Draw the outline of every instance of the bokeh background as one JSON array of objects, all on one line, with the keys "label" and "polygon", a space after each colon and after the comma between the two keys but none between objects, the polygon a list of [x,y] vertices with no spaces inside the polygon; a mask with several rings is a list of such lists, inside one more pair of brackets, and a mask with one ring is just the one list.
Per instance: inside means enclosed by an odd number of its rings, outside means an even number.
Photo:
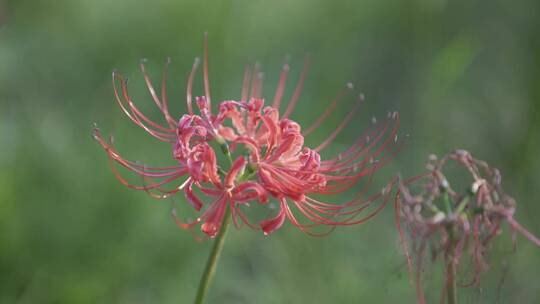
[{"label": "bokeh background", "polygon": [[[137,68],[140,58],[149,58],[149,73],[159,79],[166,56],[172,56],[169,97],[173,113],[183,113],[185,82],[194,57],[202,54],[203,31],[210,32],[210,73],[214,99],[238,98],[244,64],[259,61],[265,72],[265,95],[272,99],[283,57],[290,54],[293,83],[301,70],[304,54],[310,52],[313,62],[295,119],[305,123],[317,115],[347,80],[368,97],[362,111],[336,144],[348,145],[373,115],[382,116],[389,110],[401,112],[403,134],[411,135],[392,167],[378,175],[381,183],[397,171],[406,176],[420,173],[429,153],[441,154],[456,148],[465,148],[502,170],[504,187],[519,203],[517,218],[534,233],[540,235],[540,140],[540,3],[535,0],[508,1],[384,0],[340,1],[307,0],[285,1],[199,1],[21,0],[0,2],[0,303],[191,303],[211,242],[196,243],[188,232],[178,229],[170,219],[171,204],[125,188],[115,180],[108,167],[105,154],[89,134],[95,121],[105,134],[115,134],[117,147],[129,158],[156,164],[170,164],[170,147],[148,136],[123,116],[113,99],[109,73],[116,67],[130,77],[130,88],[139,105],[157,116]],[[288,224],[269,238],[248,229],[231,231],[208,303],[415,303],[415,295],[409,284],[394,226],[392,208],[365,225],[338,229],[326,238],[309,237]],[[461,291],[461,303],[538,303],[540,299],[540,251],[520,236],[516,253],[507,235],[496,242],[489,258],[491,268],[480,286]],[[430,304],[439,301],[441,264],[426,263],[425,284]],[[308,143],[318,143],[339,121],[336,114]],[[195,91],[202,92],[200,77]]]}]

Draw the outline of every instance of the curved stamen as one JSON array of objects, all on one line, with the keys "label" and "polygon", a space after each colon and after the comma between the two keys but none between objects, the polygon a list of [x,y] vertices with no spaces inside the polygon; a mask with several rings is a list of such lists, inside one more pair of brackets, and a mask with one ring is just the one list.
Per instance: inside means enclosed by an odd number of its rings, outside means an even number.
[{"label": "curved stamen", "polygon": [[261,81],[260,74],[261,74],[260,67],[260,63],[256,62],[254,66],[251,78],[250,98],[259,98],[254,96],[259,93],[257,91],[260,84],[260,79]]},{"label": "curved stamen", "polygon": [[170,115],[168,109],[167,101],[166,88],[166,83],[168,76],[168,68],[171,62],[171,60],[169,56],[166,61],[163,73],[162,80],[162,90],[161,94],[162,100],[162,109],[161,109],[169,125],[173,129],[177,127],[177,123],[176,122]]},{"label": "curved stamen", "polygon": [[170,63],[170,58],[168,58],[165,64],[163,75],[162,86],[162,101],[160,101],[156,93],[151,80],[146,70],[145,65],[146,59],[141,60],[140,64],[140,68],[143,74],[144,79],[147,87],[154,102],[163,114],[169,126],[173,129],[176,127],[176,122],[173,120],[168,111],[166,99],[165,89],[168,67]]},{"label": "curved stamen", "polygon": [[348,113],[346,117],[338,127],[338,128],[331,133],[327,138],[327,139],[322,142],[318,147],[314,149],[315,151],[319,152],[321,151],[331,143],[341,132],[344,128],[349,123],[356,113],[364,100],[364,96],[361,94],[359,96],[356,104],[352,111]]},{"label": "curved stamen", "polygon": [[259,73],[256,73],[254,81],[252,85],[253,86],[252,90],[252,94],[253,98],[260,99],[262,96],[263,78],[264,74],[261,72],[257,72]]},{"label": "curved stamen", "polygon": [[251,68],[247,65],[246,65],[244,70],[244,74],[242,87],[241,94],[241,102],[246,102],[248,97],[249,91],[249,87]]},{"label": "curved stamen", "polygon": [[[132,101],[127,90],[127,84],[124,78],[115,71],[113,71],[112,76],[112,81],[114,94],[118,104],[124,113],[137,125],[142,128],[150,134],[159,139],[166,142],[173,142],[174,134],[168,134],[174,132],[173,130],[165,128],[157,124],[149,119],[139,111]],[[121,82],[122,95],[128,104],[129,112],[120,97],[116,84],[116,78]],[[145,124],[141,120],[141,119],[152,126],[158,129],[165,131],[166,133],[151,129]]]},{"label": "curved stamen", "polygon": [[186,91],[186,95],[187,109],[189,114],[193,116],[192,96],[192,90],[193,80],[200,62],[200,58],[196,57],[192,66],[192,68],[188,78],[187,86]]},{"label": "curved stamen", "polygon": [[210,88],[208,70],[208,35],[207,31],[204,35],[204,51],[203,64],[204,84],[205,96],[209,105],[209,108],[211,112],[211,103]]},{"label": "curved stamen", "polygon": [[299,80],[292,97],[283,116],[283,119],[288,118],[290,114],[292,114],[293,111],[299,99],[301,93],[303,89],[305,78],[306,75],[309,67],[310,57],[309,55],[306,55],[304,62],[304,66],[302,72],[301,72]]},{"label": "curved stamen", "polygon": [[278,84],[274,98],[272,105],[272,107],[278,110],[279,110],[284,91],[289,70],[289,66],[288,63],[284,63],[282,67],[282,68],[279,79]]},{"label": "curved stamen", "polygon": [[353,87],[352,83],[347,83],[346,87],[342,89],[334,99],[332,102],[313,124],[302,132],[303,136],[307,136],[308,135],[322,124],[326,119],[333,111],[343,96],[349,91],[353,89]]}]

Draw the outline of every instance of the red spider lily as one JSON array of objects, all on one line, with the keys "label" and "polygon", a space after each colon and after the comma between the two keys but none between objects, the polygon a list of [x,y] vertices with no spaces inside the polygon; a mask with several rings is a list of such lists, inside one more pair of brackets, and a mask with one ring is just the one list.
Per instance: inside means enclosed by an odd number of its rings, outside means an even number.
[{"label": "red spider lily", "polygon": [[[302,74],[284,114],[280,117],[279,110],[289,70],[288,64],[284,64],[272,105],[265,107],[261,96],[262,78],[256,65],[254,72],[246,68],[240,99],[223,101],[219,104],[217,113],[213,114],[208,75],[208,59],[207,44],[205,39],[203,67],[204,96],[194,98],[200,114],[195,114],[193,108],[192,85],[200,61],[196,59],[188,79],[186,92],[188,113],[177,120],[173,119],[168,110],[166,91],[167,67],[163,75],[160,96],[156,91],[145,69],[144,61],[140,65],[148,89],[154,102],[163,115],[166,124],[160,124],[150,119],[139,110],[130,97],[126,80],[118,72],[113,72],[113,84],[115,97],[122,111],[137,125],[159,140],[172,144],[173,156],[178,165],[163,168],[149,167],[126,160],[118,154],[111,140],[105,141],[97,128],[93,134],[109,155],[114,173],[121,182],[131,188],[144,191],[157,198],[168,198],[181,190],[192,207],[203,213],[194,221],[185,224],[174,217],[180,227],[188,228],[202,222],[201,230],[212,238],[217,234],[226,209],[230,208],[236,227],[243,223],[253,228],[260,228],[266,235],[281,227],[286,218],[294,225],[304,231],[311,234],[314,227],[322,225],[330,227],[359,224],[373,217],[387,204],[393,180],[382,190],[374,194],[368,194],[368,188],[374,173],[388,163],[395,155],[401,146],[397,139],[399,121],[397,112],[390,114],[384,123],[374,123],[375,127],[359,137],[354,144],[331,159],[321,160],[321,153],[347,126],[354,117],[362,100],[362,95],[341,124],[315,149],[304,146],[304,137],[318,128],[331,114],[345,94],[352,86],[348,84],[312,125],[303,131],[298,123],[288,118],[292,113],[300,97],[308,65],[306,61]],[[256,224],[252,223],[240,208],[255,200],[262,205],[267,204],[270,195],[279,203],[278,213]],[[353,188],[360,180],[366,181],[348,201],[338,204],[321,201],[316,196],[338,194]],[[114,162],[143,177],[144,185],[133,185],[127,182],[114,166]],[[220,164],[214,149],[216,143],[230,160],[230,165]],[[231,152],[235,153],[243,148],[249,153],[240,155],[233,161]],[[200,194],[212,199],[212,203],[205,203]],[[295,215],[294,208],[300,213]]]},{"label": "red spider lily", "polygon": [[[399,183],[399,187],[395,199],[396,223],[407,262],[410,274],[413,275],[413,257],[416,263],[416,274],[415,281],[418,303],[425,303],[421,282],[422,264],[426,249],[430,246],[434,261],[442,253],[446,262],[446,281],[445,292],[454,288],[449,285],[456,280],[456,276],[463,259],[468,257],[473,265],[473,273],[470,281],[461,283],[462,288],[478,284],[482,272],[487,271],[486,255],[494,238],[502,232],[502,223],[507,222],[514,234],[519,233],[540,248],[540,240],[518,223],[514,218],[516,204],[515,200],[503,192],[501,185],[501,176],[498,170],[489,166],[486,162],[473,158],[469,151],[457,150],[439,159],[432,155],[427,167],[428,172]],[[459,179],[463,180],[470,176],[470,188],[463,194],[455,191],[447,178],[446,166],[448,162],[453,162],[465,170],[465,178],[462,174]],[[408,245],[400,222],[405,223],[413,246]],[[412,254],[408,250],[412,246]]]}]

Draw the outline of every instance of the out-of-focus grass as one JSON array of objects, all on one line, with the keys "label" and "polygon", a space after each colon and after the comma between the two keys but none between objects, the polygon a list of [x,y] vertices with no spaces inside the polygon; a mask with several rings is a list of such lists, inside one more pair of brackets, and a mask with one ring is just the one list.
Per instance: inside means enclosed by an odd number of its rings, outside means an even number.
[{"label": "out-of-focus grass", "polygon": [[[538,235],[540,227],[534,216],[539,213],[539,117],[540,49],[537,1],[448,1],[438,0],[392,1],[185,1],[12,1],[2,4],[0,38],[0,303],[190,303],[211,244],[194,242],[189,233],[176,228],[170,218],[170,202],[157,201],[121,186],[109,171],[104,153],[89,136],[93,121],[107,134],[114,134],[118,148],[129,158],[163,165],[170,161],[170,146],[153,140],[122,116],[113,101],[109,72],[118,68],[131,78],[130,89],[143,110],[154,111],[138,70],[139,59],[148,57],[150,74],[159,78],[166,56],[172,56],[169,98],[174,113],[182,113],[186,77],[194,57],[202,53],[202,32],[210,34],[210,70],[214,99],[238,98],[244,63],[261,62],[265,73],[264,94],[271,100],[283,57],[290,53],[293,82],[299,75],[304,54],[310,51],[313,63],[295,119],[309,123],[348,80],[368,96],[360,115],[333,148],[350,143],[373,115],[382,116],[388,111],[400,110],[404,132],[412,136],[391,169],[408,176],[420,172],[428,153],[440,154],[454,148],[466,148],[502,170],[505,189],[519,201],[518,219]],[[208,303],[377,303],[414,302],[392,220],[390,209],[364,226],[339,229],[327,238],[310,238],[288,225],[269,238],[248,230],[232,231]],[[510,241],[503,238],[493,249],[491,268],[481,286],[462,292],[463,303],[535,303],[540,297],[539,277],[540,251],[520,238],[517,252],[509,255]],[[441,264],[427,267],[426,285],[431,302],[439,299]],[[340,122],[337,114],[307,142],[316,144]],[[387,169],[378,181],[390,178],[392,171]],[[201,93],[201,81],[195,88]]]}]

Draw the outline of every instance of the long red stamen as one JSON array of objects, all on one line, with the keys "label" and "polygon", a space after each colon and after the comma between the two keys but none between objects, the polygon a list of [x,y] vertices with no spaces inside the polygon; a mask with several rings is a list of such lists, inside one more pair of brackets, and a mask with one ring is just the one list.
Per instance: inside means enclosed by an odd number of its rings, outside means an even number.
[{"label": "long red stamen", "polygon": [[285,87],[288,74],[289,70],[289,66],[288,63],[284,63],[286,64],[283,64],[279,79],[278,84],[274,98],[272,105],[272,107],[278,110],[279,110],[284,91],[285,91]]},{"label": "long red stamen", "polygon": [[190,115],[193,115],[192,96],[192,92],[193,80],[199,65],[200,60],[199,58],[195,58],[191,71],[189,75],[187,84],[186,93],[187,110]]},{"label": "long red stamen", "polygon": [[306,75],[309,67],[309,63],[310,59],[308,54],[306,57],[304,61],[304,66],[302,72],[301,72],[299,80],[292,97],[283,116],[282,115],[283,119],[288,118],[290,114],[292,114],[297,103],[299,99],[301,93],[303,89],[305,78]]},{"label": "long red stamen", "polygon": [[211,105],[210,86],[209,82],[208,65],[208,33],[205,33],[204,38],[204,51],[203,64],[203,68],[204,86],[205,96],[209,105],[210,111],[211,109]]},{"label": "long red stamen", "polygon": [[348,91],[352,90],[353,86],[352,83],[348,83],[345,88],[341,90],[332,102],[312,125],[306,129],[302,132],[303,136],[307,136],[308,135],[321,125],[326,119],[333,111],[342,98]]}]

